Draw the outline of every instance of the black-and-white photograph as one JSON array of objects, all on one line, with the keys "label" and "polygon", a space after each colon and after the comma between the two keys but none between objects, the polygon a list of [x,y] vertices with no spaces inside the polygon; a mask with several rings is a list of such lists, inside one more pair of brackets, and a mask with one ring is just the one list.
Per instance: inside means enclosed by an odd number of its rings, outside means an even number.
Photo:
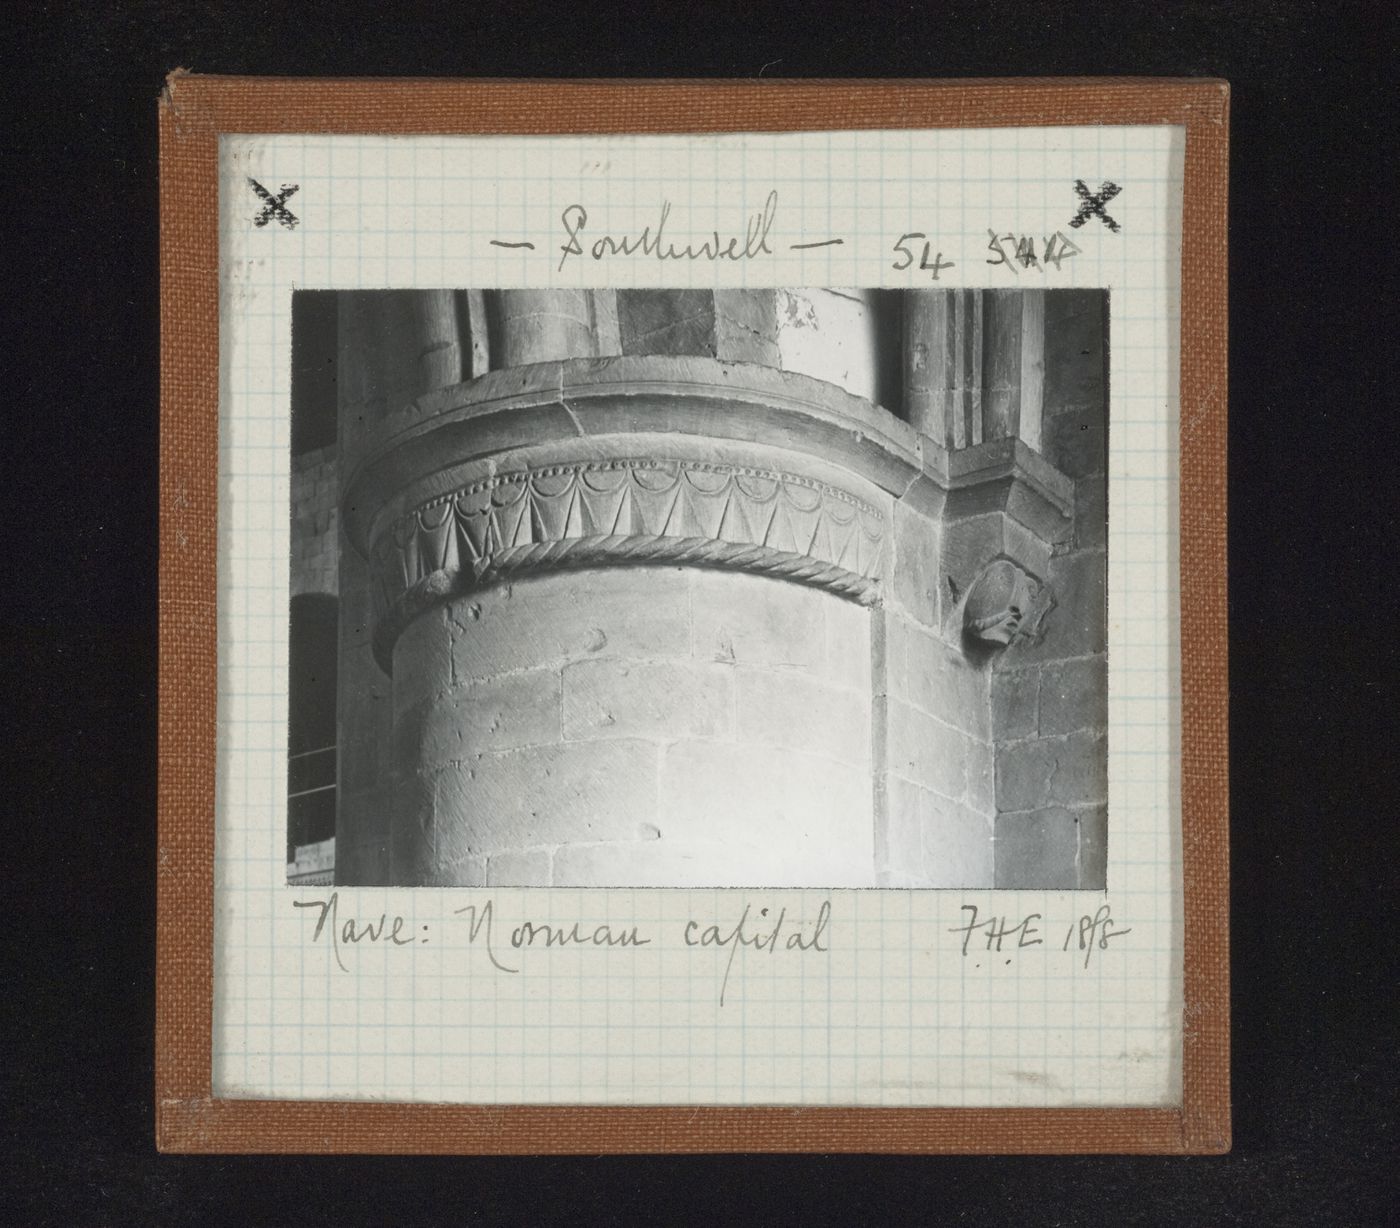
[{"label": "black-and-white photograph", "polygon": [[417,886],[1028,888],[1104,889],[1107,845],[1106,519],[1108,295],[1098,290],[863,289],[298,291],[293,298],[287,880],[297,884]]}]

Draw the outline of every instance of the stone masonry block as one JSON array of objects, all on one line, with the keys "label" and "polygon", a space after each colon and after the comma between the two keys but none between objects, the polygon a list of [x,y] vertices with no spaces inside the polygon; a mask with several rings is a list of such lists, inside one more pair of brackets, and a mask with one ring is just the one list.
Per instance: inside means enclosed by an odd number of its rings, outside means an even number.
[{"label": "stone masonry block", "polygon": [[587,656],[624,656],[642,659],[689,656],[689,575],[680,568],[615,568],[531,576],[458,599],[447,610],[455,628],[454,659],[458,683]]},{"label": "stone masonry block", "polygon": [[823,676],[836,684],[868,695],[872,688],[872,661],[871,648],[873,615],[871,609],[843,600],[831,600],[822,603],[825,620],[826,648]]},{"label": "stone masonry block", "polygon": [[713,293],[717,315],[770,343],[776,342],[777,330],[777,291],[769,289],[718,289]]},{"label": "stone masonry block", "polygon": [[[1042,578],[1047,575],[1055,543],[1042,537],[1007,514],[1003,524],[1002,552],[1034,575]],[[1066,523],[1060,536],[1066,536],[1073,528]]]},{"label": "stone masonry block", "polygon": [[1107,459],[1106,422],[1102,404],[1096,402],[1085,405],[1069,407],[1047,416],[1043,425],[1046,458],[1066,475],[1075,479],[1105,472]]},{"label": "stone masonry block", "polygon": [[1104,890],[1107,885],[1106,877],[1107,861],[1107,807],[1090,807],[1076,810],[1079,829],[1079,889],[1084,890]]},{"label": "stone masonry block", "polygon": [[547,886],[552,884],[552,855],[549,849],[527,849],[491,855],[486,861],[486,885],[512,887]]},{"label": "stone masonry block", "polygon": [[1035,577],[1043,579],[1048,573],[1051,557],[1051,546],[1002,511],[992,511],[963,519],[945,526],[943,534],[942,568],[947,596],[945,607],[951,610],[957,603],[946,581],[951,580],[959,592],[965,592],[988,563],[999,557],[1007,557]]},{"label": "stone masonry block", "polygon": [[762,880],[748,877],[757,871],[744,848],[703,840],[655,840],[563,846],[554,853],[553,885],[562,887],[602,885],[620,887],[715,887],[759,884]]},{"label": "stone masonry block", "polygon": [[1034,666],[1024,669],[994,669],[989,678],[991,709],[991,735],[997,740],[1019,739],[1036,735],[1039,725],[1040,669]]},{"label": "stone masonry block", "polygon": [[369,652],[365,650],[343,654],[339,674],[338,718],[339,782],[341,789],[353,792],[374,788],[378,782],[380,747],[389,745],[392,734],[392,710],[386,678],[378,670]]},{"label": "stone masonry block", "polygon": [[385,695],[375,703],[375,742],[373,751],[375,760],[375,777],[378,787],[386,786],[392,781],[399,762],[397,747],[395,743],[391,695]]},{"label": "stone masonry block", "polygon": [[938,635],[891,613],[887,620],[891,696],[911,704],[975,737],[986,738],[989,726],[989,708],[986,671],[973,667],[960,652],[946,644]]},{"label": "stone masonry block", "polygon": [[442,608],[433,608],[412,621],[400,636],[394,650],[394,670],[392,682],[393,708],[395,720],[406,710],[448,689],[452,682],[452,632]]},{"label": "stone masonry block", "polygon": [[968,739],[966,751],[966,773],[967,781],[965,800],[969,808],[987,817],[996,811],[996,778],[995,774],[996,748],[991,742]]},{"label": "stone masonry block", "polygon": [[487,863],[485,858],[467,856],[452,862],[435,862],[421,885],[428,887],[481,887],[487,885]]},{"label": "stone masonry block", "polygon": [[1052,805],[1074,805],[1100,803],[1106,801],[1107,783],[1106,739],[1100,735],[1078,733],[1063,737],[1035,739],[998,746],[996,753],[996,805],[1001,812],[1036,810]]},{"label": "stone masonry block", "polygon": [[[596,289],[589,293],[594,321],[594,338],[598,357],[616,357],[622,354],[617,307],[617,291],[608,289]],[[482,374],[489,362],[489,354],[482,352],[479,369],[473,368],[473,375]]]},{"label": "stone masonry block", "polygon": [[1099,290],[1066,290],[1046,295],[1045,402],[1047,411],[1068,402],[1101,400],[1104,394],[1105,294]]},{"label": "stone masonry block", "polygon": [[[394,884],[410,886],[422,884],[432,875],[434,857],[433,782],[415,771],[398,772],[391,785],[393,823],[391,839]],[[420,714],[416,711],[411,714],[412,719],[419,719]]]},{"label": "stone masonry block", "polygon": [[923,815],[922,800],[926,792],[910,782],[891,775],[886,781],[884,823],[877,823],[875,843],[876,870],[921,875],[923,862]]},{"label": "stone masonry block", "polygon": [[627,355],[715,355],[715,305],[713,292],[697,290],[646,290],[620,290],[617,294],[618,321],[623,353]]},{"label": "stone masonry block", "polygon": [[774,858],[774,870],[789,864],[792,877],[783,880],[833,884],[850,882],[852,873],[869,875],[873,857],[872,788],[868,772],[817,756],[754,746],[688,742],[667,748],[662,765],[661,810],[657,823],[663,840],[704,838],[745,848],[750,858]]},{"label": "stone masonry block", "polygon": [[364,885],[390,885],[393,879],[392,818],[392,800],[387,789],[376,788],[351,794],[338,793],[336,824],[336,882]]},{"label": "stone masonry block", "polygon": [[435,817],[439,863],[541,845],[628,838],[645,822],[655,822],[657,751],[651,744],[622,740],[530,748],[511,752],[488,753],[468,764],[446,768],[436,778]]},{"label": "stone masonry block", "polygon": [[342,655],[350,649],[369,646],[371,641],[372,612],[371,583],[366,563],[345,540],[340,542],[339,599],[339,624]]},{"label": "stone masonry block", "polygon": [[738,738],[741,743],[787,748],[827,757],[868,769],[871,759],[871,705],[869,697],[856,692],[837,688],[790,671],[737,668],[734,672],[737,689]]},{"label": "stone masonry block", "polygon": [[715,353],[718,358],[729,361],[749,362],[776,367],[780,362],[777,341],[776,292],[772,290],[715,290],[714,295]]},{"label": "stone masonry block", "polygon": [[971,889],[992,887],[994,883],[994,855],[993,828],[988,818],[960,804],[925,791],[920,792],[920,812],[922,831],[922,874],[932,887]]},{"label": "stone masonry block", "polygon": [[619,659],[596,659],[573,663],[564,668],[562,720],[564,738],[571,740],[598,738],[633,737],[659,739],[727,737],[733,732],[733,668],[728,666],[680,661],[645,663]]},{"label": "stone masonry block", "polygon": [[696,570],[693,574],[694,655],[699,659],[750,665],[821,667],[825,653],[824,602],[840,600],[819,591],[783,581],[740,574]]},{"label": "stone masonry block", "polygon": [[[1006,518],[1003,512],[991,511],[946,525],[943,535],[943,549],[941,555],[941,566],[944,576],[954,584],[958,592],[965,592],[978,573],[988,561],[1004,553],[1004,532]],[[955,595],[950,587],[949,606],[955,605]]]},{"label": "stone masonry block", "polygon": [[1075,812],[1061,808],[1047,808],[1027,813],[1010,813],[997,816],[995,828],[995,888],[1003,889],[1073,890],[1079,886],[1078,863],[1079,832]]},{"label": "stone masonry block", "polygon": [[[349,791],[342,786],[337,791],[336,835],[338,850],[343,843],[346,848],[364,841],[382,842],[386,855],[389,847],[389,834],[392,821],[392,802],[377,788]],[[344,878],[337,881],[352,882],[357,880]]]},{"label": "stone masonry block", "polygon": [[910,890],[928,889],[931,885],[921,876],[917,876],[897,871],[878,871],[876,875],[876,886],[883,889]]},{"label": "stone masonry block", "polygon": [[337,839],[335,877],[337,883],[361,886],[391,886],[391,863],[386,839],[345,842]]},{"label": "stone masonry block", "polygon": [[971,740],[962,733],[909,705],[891,700],[888,706],[888,726],[889,766],[893,772],[913,782],[952,798],[962,797],[966,784],[966,768]]},{"label": "stone masonry block", "polygon": [[940,527],[936,521],[898,501],[894,504],[893,525],[894,529],[893,596],[895,605],[914,619],[928,625],[938,625],[941,620],[940,541]]},{"label": "stone masonry block", "polygon": [[1106,660],[1101,655],[1056,663],[1048,663],[1042,668],[1039,703],[1039,733],[1044,737],[1086,730],[1095,732],[1105,730],[1107,725],[1107,679]]},{"label": "stone masonry block", "polygon": [[1076,484],[1073,542],[1075,549],[1105,549],[1107,542],[1107,480],[1103,474],[1080,479]]},{"label": "stone masonry block", "polygon": [[582,290],[557,289],[548,291],[532,290],[502,291],[499,296],[501,311],[501,366],[514,366],[565,358],[593,355],[593,346],[588,295]]},{"label": "stone masonry block", "polygon": [[425,719],[422,742],[418,757],[420,765],[427,771],[448,763],[474,759],[482,753],[559,743],[560,737],[560,674],[554,669],[541,669],[472,684],[456,690],[431,705]]},{"label": "stone masonry block", "polygon": [[1053,602],[1040,621],[1035,638],[1018,640],[1005,651],[1006,668],[1104,653],[1106,645],[1107,625],[1106,558],[1104,551],[1078,551],[1052,558],[1049,573]]},{"label": "stone masonry block", "polygon": [[777,291],[778,341],[782,369],[798,372],[841,386],[854,394],[878,402],[877,323],[863,292],[832,289],[802,288]]}]

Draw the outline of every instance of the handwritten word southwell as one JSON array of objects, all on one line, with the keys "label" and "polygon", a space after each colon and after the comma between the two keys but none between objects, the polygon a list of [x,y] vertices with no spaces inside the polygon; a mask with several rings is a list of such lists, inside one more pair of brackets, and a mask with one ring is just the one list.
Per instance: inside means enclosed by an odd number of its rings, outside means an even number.
[{"label": "handwritten word southwell", "polygon": [[561,246],[562,255],[558,267],[561,271],[570,257],[590,256],[596,262],[611,256],[632,256],[638,254],[661,261],[741,261],[772,253],[768,239],[777,214],[778,195],[775,189],[769,192],[762,210],[748,217],[743,238],[714,229],[703,240],[678,243],[665,234],[672,210],[671,201],[663,201],[655,226],[648,224],[639,233],[618,235],[602,234],[587,243],[584,237],[590,215],[582,204],[571,204],[563,210],[561,217],[566,240]]}]

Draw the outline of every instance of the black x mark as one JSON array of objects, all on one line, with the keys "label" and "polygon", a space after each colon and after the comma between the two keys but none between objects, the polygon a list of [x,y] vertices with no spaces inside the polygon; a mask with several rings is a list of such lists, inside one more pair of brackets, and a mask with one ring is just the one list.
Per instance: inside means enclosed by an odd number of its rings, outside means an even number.
[{"label": "black x mark", "polygon": [[286,208],[284,202],[292,195],[298,191],[299,184],[282,184],[280,193],[274,196],[256,180],[249,178],[248,183],[257,196],[266,203],[254,219],[254,226],[264,227],[274,218],[286,228],[293,229],[298,223],[298,218]]},{"label": "black x mark", "polygon": [[1083,227],[1092,216],[1098,216],[1113,233],[1119,232],[1121,227],[1113,218],[1104,212],[1104,205],[1120,193],[1122,189],[1111,181],[1101,183],[1098,193],[1091,193],[1082,180],[1075,180],[1074,189],[1083,202],[1077,214],[1068,224],[1073,228]]}]

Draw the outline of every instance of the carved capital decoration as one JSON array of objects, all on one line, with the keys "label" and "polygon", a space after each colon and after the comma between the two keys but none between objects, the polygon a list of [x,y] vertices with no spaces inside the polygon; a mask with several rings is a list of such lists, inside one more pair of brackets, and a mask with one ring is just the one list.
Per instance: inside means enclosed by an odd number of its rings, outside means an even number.
[{"label": "carved capital decoration", "polygon": [[695,565],[743,571],[818,587],[867,605],[876,600],[885,554],[886,519],[878,508],[833,484],[776,470],[691,460],[618,458],[548,465],[492,475],[417,507],[382,529],[370,552],[379,613],[375,635],[376,656],[388,670],[394,642],[407,622],[426,607],[510,575],[538,570],[627,565]]},{"label": "carved capital decoration", "polygon": [[962,607],[963,635],[992,649],[1003,648],[1033,629],[1048,594],[1041,582],[1008,559],[1000,558],[994,560],[981,571],[966,593]]}]

